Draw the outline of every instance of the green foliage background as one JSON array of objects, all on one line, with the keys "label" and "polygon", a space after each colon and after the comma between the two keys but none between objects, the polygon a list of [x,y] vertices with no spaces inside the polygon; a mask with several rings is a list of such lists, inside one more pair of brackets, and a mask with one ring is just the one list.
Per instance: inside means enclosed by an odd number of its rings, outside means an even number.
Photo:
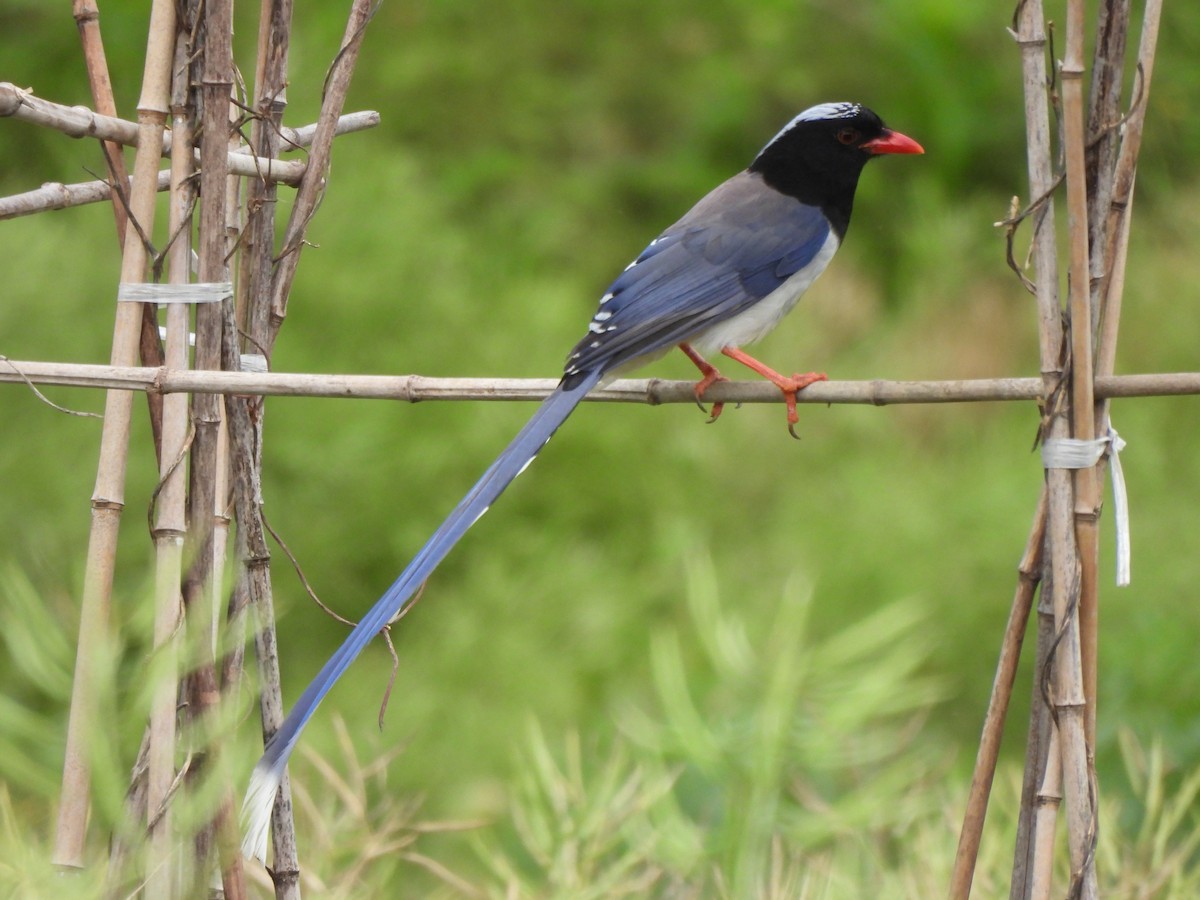
[{"label": "green foliage background", "polygon": [[[314,223],[273,366],[280,371],[555,376],[608,281],[657,231],[746,161],[797,110],[824,99],[861,99],[925,145],[928,154],[873,163],[863,178],[854,225],[835,265],[758,354],[782,367],[826,369],[833,378],[954,378],[1036,374],[1034,304],[1005,267],[1002,238],[992,226],[1025,184],[1018,52],[1006,32],[1010,8],[948,2],[512,2],[499,7],[445,0],[383,4],[367,37],[348,108],[381,110],[381,128],[338,140],[328,194]],[[662,696],[662,648],[674,641],[684,683],[706,698],[707,722],[736,721],[755,695],[703,650],[718,628],[688,605],[698,574],[735,614],[750,656],[803,663],[806,652],[876,622],[906,662],[892,681],[855,693],[873,660],[835,656],[848,681],[819,699],[867,728],[880,698],[903,755],[877,794],[870,778],[821,780],[813,790],[831,803],[859,788],[867,805],[930,794],[913,815],[945,868],[1023,544],[1040,485],[1033,406],[986,405],[927,408],[802,408],[802,444],[787,438],[779,407],[744,407],[707,428],[697,409],[588,405],[435,576],[422,603],[394,632],[401,666],[382,736],[373,725],[391,661],[381,645],[370,650],[327,700],[305,740],[335,765],[404,747],[371,798],[420,798],[420,818],[490,821],[482,841],[455,832],[421,837],[421,851],[472,880],[513,881],[496,859],[536,871],[538,856],[508,823],[538,806],[529,747],[555,756],[572,733],[596,766],[612,747],[652,748],[667,774],[680,761],[647,735],[683,701]],[[267,404],[266,512],[327,604],[354,618],[374,600],[530,411],[517,405],[379,403],[279,398]],[[55,413],[20,386],[0,390],[0,629],[8,651],[0,660],[0,773],[15,821],[34,844],[52,833],[99,423]],[[1200,763],[1196,510],[1195,400],[1129,400],[1114,407],[1131,495],[1134,585],[1104,592],[1099,767],[1102,787],[1127,803],[1112,827],[1135,822],[1143,801],[1121,762],[1119,727],[1160,748],[1166,781]],[[1168,3],[1143,151],[1119,371],[1197,369],[1195,216],[1198,71],[1189,58],[1200,26],[1180,5]],[[8,263],[0,304],[0,352],[12,358],[107,362],[118,263],[109,209],[98,206],[0,223]],[[0,10],[0,76],[62,103],[90,102],[69,10],[10,0]],[[114,663],[114,684],[128,684],[145,663],[150,565],[142,517],[155,476],[144,423],[137,422],[115,604],[127,637]],[[53,181],[85,180],[102,165],[95,146],[9,120],[0,131],[0,190],[8,194]],[[309,604],[281,555],[275,572],[286,694],[295,697],[345,633]],[[312,122],[325,69],[344,27],[344,3],[298,7],[287,121]],[[148,13],[143,4],[108,4],[101,18],[120,108],[133,117]],[[100,811],[113,817],[141,730],[140,693],[114,686],[111,783]],[[900,846],[870,857],[863,884],[921,849],[898,824],[863,815],[841,834],[891,833]],[[392,865],[376,877],[420,896],[438,882],[422,868]],[[725,848],[733,895],[759,878],[732,840]],[[238,60],[250,78],[256,10],[239,10]],[[230,744],[235,769],[254,760],[255,727],[247,721]],[[839,850],[821,858],[833,896],[848,876]],[[47,391],[58,403],[99,411],[99,393]],[[788,631],[787,601],[804,595],[804,629]],[[722,792],[719,779],[677,783],[710,800]],[[688,378],[685,360],[664,360],[653,374]],[[1018,760],[1024,728],[1014,723],[1005,754]],[[335,718],[343,718],[355,753],[344,758]],[[780,631],[797,636],[791,652],[772,643]],[[753,732],[722,759],[759,744]],[[1108,520],[1102,572],[1112,571]],[[552,878],[529,893],[564,889]]]}]

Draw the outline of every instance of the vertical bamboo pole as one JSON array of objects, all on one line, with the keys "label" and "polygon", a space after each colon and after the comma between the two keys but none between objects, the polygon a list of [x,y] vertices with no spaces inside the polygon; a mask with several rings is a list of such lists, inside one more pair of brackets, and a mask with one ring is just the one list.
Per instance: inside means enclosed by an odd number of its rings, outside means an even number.
[{"label": "vertical bamboo pole", "polygon": [[[354,0],[341,45],[326,80],[322,105],[304,179],[299,185],[278,258],[264,256],[274,241],[270,218],[262,217],[253,228],[254,255],[247,266],[251,276],[245,319],[252,351],[261,353],[269,360],[277,334],[282,325],[306,230],[325,190],[334,134],[362,42],[376,5],[368,0]],[[256,614],[256,652],[259,664],[264,739],[269,739],[284,720],[269,568],[269,553],[261,520],[260,467],[262,407],[242,398],[228,397],[227,406],[234,457],[237,512],[245,570],[246,598]],[[273,140],[273,117],[281,114],[285,100],[287,49],[286,37],[292,12],[290,0],[263,0],[260,28],[260,54],[255,109],[263,117],[257,124],[259,139]],[[299,895],[299,867],[295,844],[289,780],[285,772],[274,806],[271,827],[275,855],[273,875],[278,900]],[[235,324],[231,316],[226,323],[226,335],[232,335]],[[227,342],[227,366],[237,366]]]},{"label": "vertical bamboo pole", "polygon": [[[168,799],[175,775],[178,668],[176,637],[182,601],[180,589],[186,528],[185,455],[188,429],[187,394],[168,394],[163,401],[162,449],[153,536],[156,547],[156,596],[154,637],[158,662],[149,732],[147,797],[149,848],[145,886],[148,896],[176,897],[179,887],[176,848]],[[171,285],[187,284],[191,276],[191,220],[194,196],[190,181],[192,170],[192,114],[185,67],[176,73],[172,90],[172,150],[169,219],[168,279]],[[188,304],[170,303],[166,305],[166,365],[174,370],[187,370],[190,318]],[[185,59],[185,52],[176,52],[176,60]]]},{"label": "vertical bamboo pole", "polygon": [[[255,646],[261,680],[260,705],[265,740],[275,733],[284,719],[269,564],[270,557],[261,515],[261,492],[258,450],[261,434],[252,399],[241,395],[225,395],[232,453],[235,507],[238,524],[239,555],[244,565],[238,592],[253,612],[255,623]],[[295,838],[289,776],[285,771],[272,812],[271,835],[274,852],[272,875],[278,900],[299,900],[299,864]],[[225,346],[226,368],[237,368],[236,325],[231,311],[226,309],[226,339]]]},{"label": "vertical bamboo pole", "polygon": [[1046,491],[1042,490],[1024,554],[1018,566],[1018,581],[1003,639],[991,696],[986,714],[953,869],[949,897],[953,900],[966,900],[969,896],[1005,723],[1030,612],[1041,576],[1046,517]]},{"label": "vertical bamboo pole", "polygon": [[[109,71],[99,26],[99,10],[94,0],[73,0],[73,13],[80,35],[95,111],[103,115],[117,117],[117,112]],[[128,177],[121,146],[113,142],[101,140],[100,144],[112,184],[122,186],[127,183]],[[115,189],[111,201],[119,243],[123,244],[127,221],[127,215],[118,193]]]},{"label": "vertical bamboo pole", "polygon": [[[116,117],[117,111],[99,23],[99,10],[94,0],[73,0],[73,13],[80,35],[95,110],[101,114]],[[123,246],[128,219],[123,197],[128,178],[122,147],[112,142],[100,141],[111,183],[114,187],[111,200],[119,245]],[[147,366],[160,366],[165,362],[159,340],[156,315],[152,304],[145,304],[143,308],[140,338],[140,351],[143,364]],[[162,397],[148,391],[146,395],[156,453],[161,454]]]},{"label": "vertical bamboo pole", "polygon": [[[226,397],[240,556],[244,567],[231,611],[231,620],[242,622],[245,604],[253,610],[255,625],[255,646],[260,676],[260,705],[264,736],[274,733],[283,717],[270,569],[270,553],[261,516],[261,454],[265,409],[263,397]],[[246,351],[270,360],[274,339],[269,323],[272,277],[275,265],[276,187],[274,182],[252,181],[247,186],[248,219],[243,247],[237,320],[246,338]],[[287,78],[293,8],[292,0],[261,0],[254,90],[251,141],[254,152],[262,158],[278,159],[281,142],[279,127],[287,104]],[[285,776],[280,786],[272,816],[273,874],[277,899],[299,897],[299,863],[289,779]],[[225,368],[238,368],[239,337],[233,314],[226,317]],[[230,669],[240,675],[241,656],[230,659]]]},{"label": "vertical bamboo pole", "polygon": [[[199,279],[209,283],[229,281],[230,271],[227,258],[236,236],[230,229],[230,197],[237,198],[237,185],[229,183],[227,155],[236,138],[231,132],[231,95],[234,88],[232,40],[233,17],[231,0],[207,0],[192,7],[203,20],[199,30],[197,86],[204,120],[201,141],[201,197],[199,235]],[[192,474],[190,495],[193,562],[183,586],[195,645],[203,653],[189,681],[190,716],[199,720],[220,701],[214,656],[210,654],[216,625],[213,591],[219,591],[220,571],[215,535],[218,512],[225,514],[217,485],[221,482],[223,417],[219,395],[194,395],[192,412],[197,434],[192,448]],[[213,820],[195,835],[196,889],[202,889],[208,879],[215,831],[224,894],[230,898],[244,895],[240,858],[228,848],[233,844],[232,797],[229,791],[218,803]],[[231,296],[218,304],[206,304],[196,311],[196,369],[221,369],[223,307],[233,302]],[[217,747],[198,748],[198,762],[207,767]]]},{"label": "vertical bamboo pole", "polygon": [[[1088,344],[1094,348],[1106,273],[1111,265],[1106,235],[1119,137],[1111,125],[1118,120],[1130,4],[1130,0],[1105,0],[1099,7],[1087,120],[1087,151],[1084,173],[1087,203],[1087,244],[1089,252],[1089,297]],[[1093,579],[1089,586],[1086,575],[1080,601],[1080,624],[1084,695],[1086,699],[1085,728],[1088,747],[1094,749],[1097,710],[1099,610],[1094,568],[1098,560],[1098,548],[1093,555]],[[1089,490],[1080,493],[1077,479],[1077,530],[1080,522],[1092,532],[1088,540],[1098,541],[1102,468],[1097,467],[1090,475]],[[1095,424],[1089,431],[1075,431],[1075,437],[1092,438]],[[1095,422],[1095,409],[1087,415]]]},{"label": "vertical bamboo pole", "polygon": [[[1032,213],[1035,286],[1038,308],[1040,364],[1043,387],[1044,437],[1065,436],[1067,428],[1057,408],[1064,377],[1063,342],[1053,202],[1047,196],[1054,182],[1048,91],[1050,84],[1044,14],[1041,0],[1027,0],[1018,6],[1016,26],[1022,62],[1026,123],[1028,180],[1031,198],[1048,198]],[[1055,732],[1045,733],[1046,715],[1040,690],[1035,689],[1026,759],[1026,778],[1022,796],[1022,810],[1014,856],[1014,876],[1009,895],[1014,899],[1041,898],[1053,855],[1045,855],[1047,846],[1052,852],[1057,803],[1052,802],[1057,778],[1058,755],[1055,749],[1047,755],[1047,746],[1057,747]],[[1070,477],[1064,470],[1046,472],[1047,526],[1047,562],[1050,567],[1043,582],[1038,623],[1048,590],[1053,594],[1058,583],[1069,583],[1057,569],[1068,562],[1063,553],[1053,551],[1064,542],[1063,509],[1070,511]],[[1038,657],[1043,660],[1048,651],[1049,629],[1039,626]]]},{"label": "vertical bamboo pole", "polygon": [[[229,146],[230,97],[233,84],[232,29],[232,8],[230,0],[207,0],[203,5],[204,16],[199,83],[203,121],[201,140],[200,213],[198,244],[200,281],[210,283],[229,281],[226,207],[227,157]],[[193,398],[193,417],[196,429],[193,454],[190,502],[195,564],[189,572],[189,584],[185,587],[190,598],[201,598],[212,578],[212,529],[216,497],[216,458],[217,436],[221,421],[219,396],[200,393]],[[221,369],[222,312],[218,304],[203,304],[197,311],[195,363],[197,369]]]},{"label": "vertical bamboo pole", "polygon": [[[1036,612],[1036,648],[1031,689],[1030,718],[1019,817],[1014,849],[1013,877],[1010,887],[1010,900],[1031,900],[1035,884],[1048,883],[1053,857],[1054,827],[1062,794],[1053,790],[1058,781],[1057,768],[1059,764],[1056,736],[1043,692],[1043,676],[1046,671],[1055,632],[1054,624],[1052,572],[1044,562]],[[1044,851],[1039,839],[1048,844]],[[1047,542],[1044,537],[1043,561]]]},{"label": "vertical bamboo pole", "polygon": [[[1064,560],[1056,565],[1055,615],[1060,636],[1055,655],[1054,699],[1062,751],[1062,771],[1073,885],[1078,880],[1083,900],[1096,897],[1094,858],[1095,812],[1090,773],[1090,753],[1086,736],[1087,697],[1084,691],[1080,610],[1091,605],[1094,618],[1098,545],[1096,513],[1099,498],[1094,468],[1073,471],[1074,565]],[[1083,84],[1084,8],[1082,0],[1067,0],[1066,52],[1061,66],[1068,222],[1069,298],[1071,365],[1071,423],[1074,436],[1091,438],[1094,433],[1093,366],[1088,241],[1088,205],[1085,163]],[[1064,539],[1059,546],[1069,555],[1070,543]]]},{"label": "vertical bamboo pole", "polygon": [[1044,769],[1036,793],[1036,800],[1033,813],[1035,823],[1031,835],[1032,846],[1030,850],[1031,864],[1028,873],[1029,896],[1035,900],[1049,900],[1052,894],[1052,878],[1056,824],[1062,800],[1062,772],[1060,731],[1052,726],[1048,734]]},{"label": "vertical bamboo pole", "polygon": [[[53,861],[60,866],[83,867],[90,778],[87,746],[92,737],[97,644],[106,644],[109,629],[112,585],[120,518],[123,505],[132,402],[131,391],[107,391],[96,484],[92,499],[92,516],[81,606],[81,620],[65,754],[63,780]],[[174,0],[153,0],[142,93],[138,103],[139,139],[131,188],[130,213],[122,259],[121,282],[143,282],[148,252],[135,227],[149,235],[153,228],[158,167],[170,93],[170,80],[175,24]],[[142,305],[118,301],[110,363],[115,366],[136,365]]]},{"label": "vertical bamboo pole", "polygon": [[[222,577],[225,570],[230,513],[228,425],[223,403],[218,399],[215,410],[219,421],[215,445],[211,553],[211,575],[208,592],[196,598],[200,622],[196,625],[204,651],[203,662],[195,674],[191,704],[197,717],[208,715],[219,703],[223,687],[232,695],[239,685],[235,682],[223,685],[218,673],[218,653],[226,590]],[[236,812],[236,796],[234,784],[226,782],[213,820],[196,837],[197,860],[208,857],[208,847],[215,843],[225,900],[244,900],[246,893],[243,856],[240,851],[240,837]],[[226,179],[225,214],[227,246],[234,247],[240,237],[242,178],[234,176]],[[229,145],[231,152],[242,144],[234,124],[241,113],[231,104],[229,108],[231,122]],[[214,745],[203,749],[207,757],[215,758],[219,751]],[[230,297],[223,306],[231,307],[233,301]],[[221,341],[222,364],[224,336],[222,332]]]}]

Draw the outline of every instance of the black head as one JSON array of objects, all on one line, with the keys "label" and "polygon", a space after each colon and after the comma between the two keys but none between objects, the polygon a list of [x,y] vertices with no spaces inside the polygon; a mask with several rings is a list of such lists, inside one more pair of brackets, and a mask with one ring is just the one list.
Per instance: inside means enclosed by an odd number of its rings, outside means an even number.
[{"label": "black head", "polygon": [[749,168],[777,190],[824,210],[841,234],[848,223],[859,176],[867,161],[880,154],[925,152],[916,141],[886,127],[877,114],[859,103],[823,103],[799,114],[764,147]]}]

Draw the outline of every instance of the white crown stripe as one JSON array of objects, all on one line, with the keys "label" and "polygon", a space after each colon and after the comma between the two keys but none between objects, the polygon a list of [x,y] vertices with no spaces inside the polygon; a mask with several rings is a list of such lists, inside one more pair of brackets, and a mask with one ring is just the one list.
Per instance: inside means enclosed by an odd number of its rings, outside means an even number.
[{"label": "white crown stripe", "polygon": [[786,125],[768,142],[767,147],[774,143],[799,123],[822,120],[852,118],[860,114],[863,108],[861,104],[850,102],[831,102],[817,105],[809,108],[800,113]]}]

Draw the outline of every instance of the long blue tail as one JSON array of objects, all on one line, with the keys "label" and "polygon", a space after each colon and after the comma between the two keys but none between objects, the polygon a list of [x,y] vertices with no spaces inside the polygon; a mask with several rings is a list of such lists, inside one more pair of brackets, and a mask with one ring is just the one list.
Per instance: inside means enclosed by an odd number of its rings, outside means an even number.
[{"label": "long blue tail", "polygon": [[271,809],[289,757],[305,726],[326,694],[377,633],[396,616],[459,540],[525,468],[601,377],[600,372],[590,373],[566,387],[560,385],[540,406],[534,415],[443,522],[405,570],[361,620],[305,690],[275,735],[271,738],[253,772],[241,815],[245,832],[244,854],[265,860],[266,841]]}]

